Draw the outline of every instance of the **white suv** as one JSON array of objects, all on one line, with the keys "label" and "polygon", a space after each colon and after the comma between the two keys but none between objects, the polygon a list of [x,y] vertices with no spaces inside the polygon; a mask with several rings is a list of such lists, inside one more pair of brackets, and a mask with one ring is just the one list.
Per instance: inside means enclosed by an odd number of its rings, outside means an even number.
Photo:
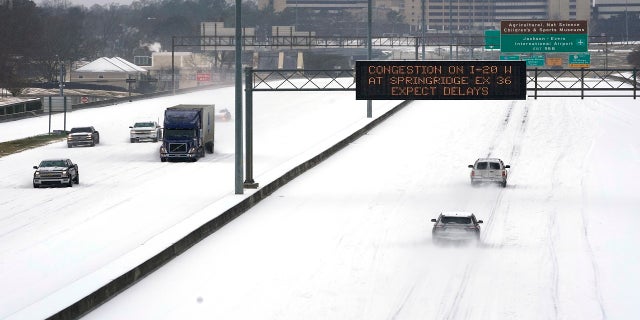
[{"label": "white suv", "polygon": [[502,187],[506,187],[507,182],[509,165],[505,165],[501,159],[495,158],[480,158],[472,165],[467,166],[472,169],[470,175],[471,185],[474,186],[480,183],[499,183]]}]

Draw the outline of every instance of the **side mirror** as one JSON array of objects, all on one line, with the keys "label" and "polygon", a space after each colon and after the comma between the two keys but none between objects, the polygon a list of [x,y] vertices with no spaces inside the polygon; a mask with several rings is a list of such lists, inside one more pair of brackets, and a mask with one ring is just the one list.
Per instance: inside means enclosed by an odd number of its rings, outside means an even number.
[{"label": "side mirror", "polygon": [[129,126],[129,128],[133,128],[133,126]]},{"label": "side mirror", "polygon": [[38,169],[38,166],[33,166],[33,169]]},{"label": "side mirror", "polygon": [[479,224],[483,223],[483,220],[478,220],[477,224],[478,223]]},{"label": "side mirror", "polygon": [[505,165],[505,168],[510,168],[510,165]]},{"label": "side mirror", "polygon": [[431,222],[437,222],[436,219],[431,219]]},{"label": "side mirror", "polygon": [[468,168],[473,168],[473,165],[468,165]]}]

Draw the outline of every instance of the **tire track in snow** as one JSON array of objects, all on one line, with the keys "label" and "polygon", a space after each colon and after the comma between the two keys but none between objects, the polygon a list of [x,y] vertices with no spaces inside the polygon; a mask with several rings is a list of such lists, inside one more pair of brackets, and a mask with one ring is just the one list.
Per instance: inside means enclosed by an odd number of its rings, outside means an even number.
[{"label": "tire track in snow", "polygon": [[[459,315],[461,302],[464,300],[468,285],[474,270],[475,260],[472,259],[466,264],[462,279],[458,285],[452,302],[447,308],[446,301],[441,301],[441,308],[446,310],[439,313],[444,315],[443,319],[457,319]],[[487,157],[492,157],[496,146],[503,140],[508,128],[514,121],[513,113],[518,102],[512,101],[509,105],[504,117],[489,146]],[[524,135],[527,127],[528,114],[529,104],[525,102],[523,114],[519,121],[514,125],[518,126],[514,140],[510,156],[512,161],[520,155],[520,141]],[[503,197],[506,189],[501,187],[492,205],[486,227],[481,236],[481,244],[486,236],[485,234],[490,232],[496,216],[500,215],[502,219],[507,219],[505,214],[499,215],[497,209],[501,206]],[[468,312],[466,312],[463,318],[468,318]]]},{"label": "tire track in snow", "polygon": [[[471,271],[474,264],[472,259],[472,262],[469,262],[465,267],[463,277],[459,285],[451,305],[448,309],[445,315],[442,319],[446,320],[453,319],[457,319],[458,313],[460,310],[459,306],[464,297],[472,272]],[[463,318],[467,318],[466,316]]]},{"label": "tire track in snow", "polygon": [[[521,142],[528,126],[528,116],[530,103],[525,102],[523,112],[519,122],[515,125],[519,126],[516,131],[516,135],[513,137],[509,163],[515,164],[520,156]],[[489,150],[491,150],[487,156],[488,157],[494,157],[493,151],[498,143],[506,132],[506,130],[513,118],[512,115],[516,103],[514,100],[510,105],[500,130],[499,130],[494,138]],[[493,228],[497,210],[501,205],[505,190],[505,188],[501,188],[497,195],[493,205],[492,206],[489,217],[486,221],[487,222],[482,235],[482,240],[486,239],[486,234],[490,234],[490,232]],[[513,175],[513,169],[510,168],[509,175]],[[502,219],[506,219],[506,215],[503,215]],[[509,183],[506,187],[510,187]]]},{"label": "tire track in snow", "polygon": [[[593,283],[595,292],[595,296],[597,300],[600,313],[600,319],[606,320],[607,318],[606,310],[604,306],[602,291],[600,287],[599,270],[595,255],[589,237],[588,230],[589,220],[585,208],[585,203],[587,202],[588,196],[586,193],[585,179],[585,175],[582,175],[580,183],[582,200],[581,205],[580,212],[582,220],[582,233],[585,240],[587,251],[593,274]],[[585,168],[586,159],[588,158],[591,152],[591,148],[593,147],[593,140],[591,143],[590,149],[581,160],[580,168]]]},{"label": "tire track in snow", "polygon": [[[604,303],[602,293],[600,286],[599,269],[591,244],[589,240],[588,231],[588,222],[584,207],[583,205],[581,209],[581,213],[583,222],[583,233],[587,245],[587,249],[593,273],[593,280],[595,295],[597,299],[598,305],[601,315],[601,319],[606,320],[607,318],[606,311],[604,307]],[[583,186],[583,199],[582,203],[584,204],[586,196],[585,195]],[[581,181],[581,185],[583,185],[583,181]]]}]

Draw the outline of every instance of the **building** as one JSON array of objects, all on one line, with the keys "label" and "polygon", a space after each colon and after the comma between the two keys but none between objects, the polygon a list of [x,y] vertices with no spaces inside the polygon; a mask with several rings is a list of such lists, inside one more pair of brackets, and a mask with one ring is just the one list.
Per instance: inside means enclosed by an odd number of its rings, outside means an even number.
[{"label": "building", "polygon": [[[466,30],[475,30],[498,29],[501,20],[590,20],[591,6],[590,0],[372,0],[374,12],[392,10],[399,12],[404,18],[404,23],[410,25],[412,31],[416,32],[420,30],[422,23],[422,10],[424,5],[425,19],[425,28],[430,32],[439,32],[452,30],[452,32],[462,33]],[[276,12],[282,11],[286,8],[302,8],[367,10],[367,0],[258,0],[259,7],[263,8],[271,4]],[[640,0],[624,0],[638,2]],[[604,0],[608,1],[622,1],[620,0]]]},{"label": "building", "polygon": [[210,84],[214,79],[212,58],[203,54],[188,52],[152,52],[152,65],[148,67],[152,77],[158,79],[158,90],[165,90],[171,89],[171,84],[174,80],[176,84],[176,89],[194,87],[205,84]]},{"label": "building", "polygon": [[95,84],[100,85],[116,86],[126,89],[130,88],[127,79],[134,79],[137,81],[145,78],[148,72],[147,70],[119,57],[110,58],[102,57],[74,70],[70,74],[70,82]]},{"label": "building", "polygon": [[590,4],[588,0],[522,0],[498,1],[476,0],[405,0],[403,11],[405,22],[409,24],[413,30],[419,30],[422,23],[422,6],[425,6],[425,28],[431,32],[447,31],[451,30],[456,33],[461,33],[467,30],[499,29],[500,20],[589,20],[590,14]]},{"label": "building", "polygon": [[594,0],[592,12],[592,17],[595,19],[606,19],[610,18],[614,16],[624,16],[632,14],[636,15],[640,14],[640,0]]}]

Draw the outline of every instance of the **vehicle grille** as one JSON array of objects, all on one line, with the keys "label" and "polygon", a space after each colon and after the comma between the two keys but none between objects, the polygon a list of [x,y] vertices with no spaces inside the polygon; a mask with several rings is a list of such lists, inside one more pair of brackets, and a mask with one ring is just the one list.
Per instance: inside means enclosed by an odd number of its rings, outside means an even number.
[{"label": "vehicle grille", "polygon": [[187,151],[187,144],[185,143],[170,143],[169,146],[169,152],[172,153],[186,153]]},{"label": "vehicle grille", "polygon": [[60,178],[62,177],[62,173],[60,172],[42,172],[40,175],[41,178]]}]

